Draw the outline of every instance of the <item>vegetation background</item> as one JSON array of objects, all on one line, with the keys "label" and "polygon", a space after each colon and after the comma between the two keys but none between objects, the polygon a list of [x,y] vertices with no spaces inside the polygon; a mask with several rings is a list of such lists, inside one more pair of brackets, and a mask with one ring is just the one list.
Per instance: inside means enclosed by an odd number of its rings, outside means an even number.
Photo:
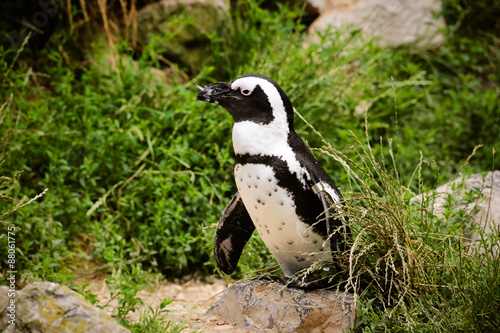
[{"label": "vegetation background", "polygon": [[[206,50],[210,56],[202,63],[187,68],[166,61],[156,40],[139,50],[126,38],[118,35],[112,46],[99,7],[104,1],[85,0],[58,12],[42,34],[20,41],[16,50],[8,39],[13,20],[1,20],[0,73],[0,192],[1,234],[5,236],[8,226],[16,226],[16,260],[19,288],[30,281],[43,280],[67,284],[95,303],[97,297],[73,281],[89,272],[103,272],[113,296],[121,301],[115,317],[135,332],[181,331],[156,310],[135,324],[126,317],[141,302],[134,295],[157,279],[220,275],[212,256],[213,235],[219,216],[235,190],[232,174],[231,117],[221,108],[196,102],[197,85],[232,79],[247,72],[268,75],[281,85],[306,121],[296,117],[296,127],[348,199],[357,253],[346,253],[346,267],[338,286],[360,295],[357,331],[494,331],[500,327],[500,290],[499,257],[466,252],[462,240],[463,230],[474,227],[469,218],[450,209],[442,221],[421,206],[409,203],[410,198],[463,174],[494,170],[499,167],[500,133],[500,3],[496,1],[443,0],[447,42],[441,47],[423,49],[413,44],[383,48],[362,38],[359,30],[330,31],[308,48],[301,46],[307,34],[301,9],[291,5],[268,6],[261,1],[242,0],[233,8],[228,30],[211,36]],[[227,279],[239,279],[276,264],[256,235],[248,244],[237,272]],[[22,9],[29,1],[1,3],[3,13]],[[83,3],[91,16],[77,33],[75,22],[84,16]],[[158,69],[170,71],[169,82],[158,78]],[[7,253],[7,239],[0,239],[0,253]],[[0,274],[5,274],[7,267],[2,263]],[[498,245],[498,235],[489,240]]]}]

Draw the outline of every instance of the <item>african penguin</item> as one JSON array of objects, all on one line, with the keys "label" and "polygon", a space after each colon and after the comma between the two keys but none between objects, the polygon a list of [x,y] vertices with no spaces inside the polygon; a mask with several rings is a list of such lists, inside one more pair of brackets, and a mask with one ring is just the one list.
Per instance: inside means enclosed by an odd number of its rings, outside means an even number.
[{"label": "african penguin", "polygon": [[216,261],[221,270],[228,274],[235,270],[243,249],[255,228],[287,277],[295,277],[298,272],[309,267],[317,259],[332,261],[332,253],[346,250],[346,238],[349,233],[345,213],[341,219],[330,217],[328,207],[336,207],[338,213],[342,214],[343,199],[335,184],[309,150],[304,142],[294,130],[294,113],[291,101],[277,83],[263,75],[250,74],[239,77],[231,83],[221,82],[211,84],[200,91],[197,96],[198,100],[218,104],[227,110],[235,121],[232,134],[235,157],[234,176],[238,190],[222,214],[216,230],[214,252]]}]

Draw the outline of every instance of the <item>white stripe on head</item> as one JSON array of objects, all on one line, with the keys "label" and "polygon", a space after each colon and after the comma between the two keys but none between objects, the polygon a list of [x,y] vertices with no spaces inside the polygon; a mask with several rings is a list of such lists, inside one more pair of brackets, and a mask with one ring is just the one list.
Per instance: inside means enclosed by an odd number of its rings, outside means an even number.
[{"label": "white stripe on head", "polygon": [[285,151],[290,150],[287,141],[289,132],[285,107],[280,95],[273,83],[263,78],[251,76],[239,77],[231,83],[231,89],[235,90],[239,90],[244,94],[251,94],[258,85],[266,95],[271,106],[274,119],[268,124],[263,125],[248,121],[244,121],[235,123],[233,129],[233,143],[236,154],[243,154],[248,153],[254,155],[264,155],[264,154],[281,156]]},{"label": "white stripe on head", "polygon": [[[280,124],[287,124],[287,116],[284,103],[279,92],[276,88],[273,83],[263,78],[251,76],[247,76],[239,78],[232,82],[231,87],[232,90],[236,90],[239,89],[244,95],[248,95],[252,93],[258,84],[263,91],[267,96],[272,108],[274,117],[276,122]],[[244,92],[248,91],[248,93]]]},{"label": "white stripe on head", "polygon": [[238,154],[264,155],[277,156],[286,161],[290,172],[295,173],[302,184],[306,186],[304,177],[309,178],[307,170],[299,164],[294,153],[288,143],[289,126],[284,103],[278,90],[273,83],[263,78],[250,76],[246,76],[236,79],[231,85],[231,89],[235,90],[238,89],[245,95],[247,89],[249,94],[253,92],[257,85],[259,86],[267,96],[272,108],[274,119],[268,124],[259,124],[249,121],[238,122],[234,124],[232,134],[234,150]]}]

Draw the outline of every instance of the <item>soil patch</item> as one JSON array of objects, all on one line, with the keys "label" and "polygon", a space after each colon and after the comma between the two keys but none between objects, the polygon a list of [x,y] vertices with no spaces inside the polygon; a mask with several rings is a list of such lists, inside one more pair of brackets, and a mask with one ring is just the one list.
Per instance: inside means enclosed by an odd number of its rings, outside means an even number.
[{"label": "soil patch", "polygon": [[[231,285],[221,280],[216,280],[208,282],[204,282],[199,280],[191,280],[184,283],[175,283],[165,282],[148,290],[143,290],[137,293],[137,297],[141,298],[144,302],[146,306],[140,308],[134,312],[129,314],[129,319],[134,322],[139,321],[140,315],[143,311],[149,311],[148,306],[155,310],[160,308],[160,305],[164,299],[173,299],[174,301],[165,308],[170,311],[165,314],[165,319],[173,322],[171,323],[184,323],[187,328],[181,332],[187,333],[194,332],[204,332],[208,333],[223,332],[232,332],[239,333],[246,332],[246,330],[240,330],[226,322],[218,320],[215,318],[203,318],[206,312],[217,300],[225,289]],[[108,302],[110,298],[110,293],[105,283],[105,280],[90,280],[89,283],[89,288],[93,293],[98,295],[99,302],[97,304],[102,306]],[[104,310],[111,315],[118,304],[115,298]]]}]

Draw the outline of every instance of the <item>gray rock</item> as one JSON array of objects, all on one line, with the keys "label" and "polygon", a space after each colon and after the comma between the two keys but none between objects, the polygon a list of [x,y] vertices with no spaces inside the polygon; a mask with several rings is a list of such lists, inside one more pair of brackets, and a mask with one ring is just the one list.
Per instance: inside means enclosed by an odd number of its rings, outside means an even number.
[{"label": "gray rock", "polygon": [[317,42],[316,31],[323,32],[330,26],[338,28],[344,26],[352,25],[361,29],[367,38],[376,37],[380,38],[380,44],[393,46],[411,42],[419,41],[421,45],[439,45],[444,42],[444,38],[438,31],[445,27],[444,19],[440,16],[435,17],[433,13],[441,13],[441,0],[435,0],[319,0],[308,0],[309,4],[317,9],[320,15],[309,28],[310,42]]},{"label": "gray rock", "polygon": [[342,293],[326,290],[307,291],[289,288],[272,282],[248,282],[238,283],[225,290],[221,297],[207,312],[203,320],[224,321],[236,326],[240,329],[253,330],[261,332],[344,332],[354,327],[356,312],[356,301],[352,294]]},{"label": "gray rock", "polygon": [[[471,220],[478,225],[482,231],[465,232],[464,236],[469,239],[473,246],[478,246],[481,239],[481,234],[486,235],[492,234],[496,230],[496,234],[500,233],[500,171],[489,172],[484,176],[481,174],[474,174],[467,178],[460,177],[450,182],[439,187],[435,190],[425,194],[417,196],[411,200],[422,202],[430,202],[432,206],[434,215],[443,219],[449,196],[453,198],[453,211],[461,210],[473,219]],[[493,245],[491,248],[494,253],[498,253],[498,246]],[[485,252],[484,248],[480,246],[480,251]]]},{"label": "gray rock", "polygon": [[[0,331],[7,333],[86,333],[90,332],[97,333],[125,333],[130,331],[120,325],[110,316],[102,310],[92,305],[81,295],[64,286],[55,283],[45,282],[35,282],[25,286],[22,290],[17,290],[14,298],[8,295],[9,287],[4,286],[0,287]],[[12,299],[15,300],[15,325],[8,324],[11,319],[9,308]]]},{"label": "gray rock", "polygon": [[180,62],[186,65],[193,65],[198,64],[209,54],[205,54],[205,47],[209,40],[207,34],[219,32],[227,26],[227,22],[230,18],[230,5],[229,0],[163,0],[142,8],[137,14],[137,44],[144,45],[150,43],[153,37],[156,36],[155,44],[159,50],[164,49],[166,57],[171,60]]}]

